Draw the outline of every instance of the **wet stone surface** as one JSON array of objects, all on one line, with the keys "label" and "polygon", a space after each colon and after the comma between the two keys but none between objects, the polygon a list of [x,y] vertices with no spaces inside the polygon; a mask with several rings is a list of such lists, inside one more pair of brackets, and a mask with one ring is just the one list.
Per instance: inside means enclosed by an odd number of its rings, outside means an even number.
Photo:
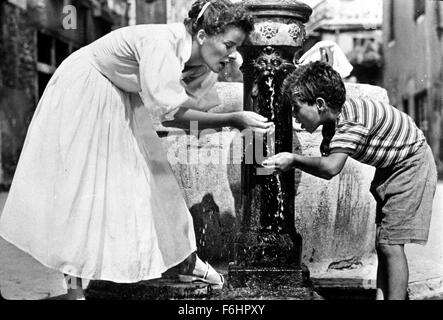
[{"label": "wet stone surface", "polygon": [[278,289],[266,290],[259,288],[249,288],[245,287],[239,288],[230,288],[228,284],[228,286],[220,292],[214,292],[210,299],[213,300],[324,300],[324,298],[322,297],[311,288],[307,287],[284,288]]},{"label": "wet stone surface", "polygon": [[179,282],[173,279],[156,279],[158,280],[146,281],[134,284],[119,284],[103,281],[96,281],[91,283],[86,291],[86,300],[179,300],[183,299],[190,300],[325,300],[310,287],[297,286],[297,287],[286,286],[262,288],[263,286],[234,287],[228,283],[221,289],[214,289],[209,285],[201,283],[188,284]]},{"label": "wet stone surface", "polygon": [[179,281],[177,277],[172,274],[165,274],[164,278],[130,284],[120,284],[107,281],[91,281],[85,293],[88,300],[179,300],[183,299],[200,300],[303,300],[324,300],[314,289],[309,279],[309,271],[305,266],[301,269],[261,268],[244,268],[231,265],[228,273],[225,277],[226,281],[222,289],[213,287],[204,283],[184,283]]},{"label": "wet stone surface", "polygon": [[163,278],[153,280],[140,282],[132,284],[121,284],[105,281],[92,281],[85,292],[86,298],[88,300],[163,300],[186,299],[206,299],[212,295],[213,290],[209,285],[202,283],[182,283],[177,280],[179,279],[167,278]]}]

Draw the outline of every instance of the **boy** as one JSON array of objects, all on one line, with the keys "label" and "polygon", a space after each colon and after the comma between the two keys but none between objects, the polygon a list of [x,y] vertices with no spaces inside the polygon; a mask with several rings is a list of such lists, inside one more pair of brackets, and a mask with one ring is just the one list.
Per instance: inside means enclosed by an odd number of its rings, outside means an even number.
[{"label": "boy", "polygon": [[377,168],[371,186],[371,191],[377,203],[376,224],[376,249],[378,258],[377,279],[377,299],[407,299],[408,267],[403,244],[410,243],[425,244],[428,237],[432,206],[437,180],[436,167],[432,153],[422,132],[408,115],[389,105],[370,100],[352,99],[345,101],[346,91],[340,75],[330,66],[322,62],[315,62],[299,67],[285,79],[282,89],[283,98],[292,106],[294,116],[308,132],[312,133],[321,125],[328,128],[335,128],[335,132],[330,141],[328,147],[322,144],[322,149],[327,151],[320,157],[310,157],[289,153],[279,153],[264,161],[263,165],[279,171],[285,171],[296,168],[321,178],[330,179],[341,172],[348,156]]}]

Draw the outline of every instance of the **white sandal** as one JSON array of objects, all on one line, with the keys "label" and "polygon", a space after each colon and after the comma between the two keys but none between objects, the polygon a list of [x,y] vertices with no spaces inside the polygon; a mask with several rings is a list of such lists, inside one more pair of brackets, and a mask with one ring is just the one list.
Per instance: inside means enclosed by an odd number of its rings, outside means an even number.
[{"label": "white sandal", "polygon": [[[179,280],[182,282],[190,283],[197,282],[202,282],[211,285],[211,288],[216,289],[221,289],[223,286],[225,281],[223,275],[219,273],[211,266],[210,266],[208,262],[206,262],[206,270],[203,276],[192,275],[178,274]],[[215,282],[208,279],[208,276],[210,271],[212,271],[217,274],[220,278],[220,282]]]}]

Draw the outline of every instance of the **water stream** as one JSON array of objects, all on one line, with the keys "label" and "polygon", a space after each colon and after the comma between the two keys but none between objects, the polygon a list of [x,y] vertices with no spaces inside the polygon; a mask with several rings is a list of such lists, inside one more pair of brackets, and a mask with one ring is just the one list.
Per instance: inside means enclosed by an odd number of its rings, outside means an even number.
[{"label": "water stream", "polygon": [[[271,181],[274,180],[277,188],[277,210],[274,214],[275,221],[277,226],[277,231],[282,231],[283,227],[280,222],[284,220],[283,211],[284,213],[284,194],[282,190],[282,186],[279,173],[274,173],[272,176]],[[269,77],[267,81],[265,82],[268,87],[270,93],[269,105],[269,109],[271,112],[270,121],[274,122],[275,118],[274,99],[275,92],[274,83],[274,77]],[[275,131],[274,134],[270,136],[266,135],[264,142],[266,146],[266,156],[270,156],[275,155],[276,151],[275,145],[276,147]],[[271,224],[268,228],[269,229],[273,228]],[[269,144],[267,140],[269,136],[270,142]]]}]

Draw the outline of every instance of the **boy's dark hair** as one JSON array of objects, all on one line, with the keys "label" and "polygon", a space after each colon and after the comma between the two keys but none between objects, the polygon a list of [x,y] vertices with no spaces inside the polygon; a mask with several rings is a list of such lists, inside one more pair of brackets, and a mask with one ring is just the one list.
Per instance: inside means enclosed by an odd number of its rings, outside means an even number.
[{"label": "boy's dark hair", "polygon": [[[227,28],[233,26],[242,29],[248,36],[254,29],[254,21],[252,16],[246,12],[245,7],[242,3],[233,3],[228,0],[214,0],[210,1],[204,0],[196,0],[188,13],[188,18],[184,19],[184,23],[192,35],[194,35],[201,29],[211,36],[225,32]],[[197,18],[203,7],[207,2],[211,3],[206,9],[203,15],[198,20]]]},{"label": "boy's dark hair", "polygon": [[329,107],[334,110],[340,112],[343,105],[346,99],[346,90],[340,74],[329,65],[323,62],[317,61],[304,65],[298,66],[297,69],[287,76],[282,85],[282,95],[285,100],[292,105],[294,98],[310,105],[315,104],[316,98],[320,97],[324,99]]}]

